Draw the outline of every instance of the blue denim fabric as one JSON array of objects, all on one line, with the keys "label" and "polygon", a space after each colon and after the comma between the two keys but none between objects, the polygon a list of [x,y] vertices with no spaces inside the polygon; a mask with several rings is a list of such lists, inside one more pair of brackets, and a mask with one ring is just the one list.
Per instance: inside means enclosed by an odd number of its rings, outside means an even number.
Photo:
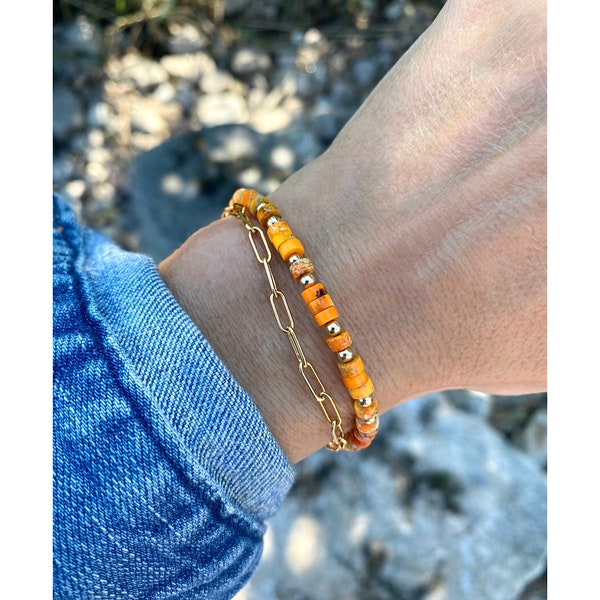
[{"label": "blue denim fabric", "polygon": [[231,599],[258,566],[266,521],[280,506],[292,483],[293,471],[248,395],[240,388],[161,280],[154,263],[144,255],[123,251],[105,237],[79,226],[68,204],[54,196],[54,597],[69,599]]}]

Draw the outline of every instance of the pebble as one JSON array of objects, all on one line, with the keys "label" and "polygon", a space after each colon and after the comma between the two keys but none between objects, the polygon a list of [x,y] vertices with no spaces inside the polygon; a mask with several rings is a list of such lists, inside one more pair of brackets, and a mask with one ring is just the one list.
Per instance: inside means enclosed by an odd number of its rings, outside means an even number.
[{"label": "pebble", "polygon": [[62,139],[66,138],[74,131],[80,128],[84,123],[83,107],[79,97],[64,86],[54,88],[53,101],[53,135],[55,139]]},{"label": "pebble", "polygon": [[249,115],[245,99],[239,94],[232,92],[222,92],[220,93],[212,93],[203,95],[198,99],[195,110],[200,123],[205,126],[213,126],[232,123],[245,123],[248,119]]},{"label": "pebble", "polygon": [[175,22],[169,22],[167,28],[169,35],[167,42],[167,47],[170,54],[185,54],[195,52],[204,48],[208,45],[209,41],[207,35],[198,28],[194,23],[188,22],[181,23]]},{"label": "pebble", "polygon": [[263,72],[268,70],[271,66],[271,60],[267,52],[255,48],[245,47],[235,51],[231,60],[230,68],[233,73],[240,76],[245,76],[253,74],[257,72]]}]

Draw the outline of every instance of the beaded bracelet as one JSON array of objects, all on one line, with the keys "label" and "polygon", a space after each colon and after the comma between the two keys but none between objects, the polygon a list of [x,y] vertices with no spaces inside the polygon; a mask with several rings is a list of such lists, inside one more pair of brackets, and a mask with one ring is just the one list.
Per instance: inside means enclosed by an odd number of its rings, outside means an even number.
[{"label": "beaded bracelet", "polygon": [[[355,416],[354,429],[348,437],[343,433],[339,411],[335,408],[337,418],[331,419],[325,409],[325,414],[332,426],[333,438],[339,442],[327,445],[331,449],[359,450],[369,446],[377,433],[379,426],[378,403],[373,397],[374,384],[366,372],[361,356],[351,351],[352,340],[348,331],[342,328],[338,321],[339,313],[323,284],[316,281],[314,266],[310,259],[304,256],[304,248],[299,239],[295,237],[288,223],[282,219],[281,211],[268,199],[255,190],[242,188],[235,192],[223,214],[226,216],[231,214],[242,215],[247,211],[266,229],[268,238],[284,262],[288,263],[291,275],[303,288],[301,295],[318,326],[325,328],[328,334],[326,342],[330,350],[337,355],[339,369],[343,383],[353,401]],[[335,405],[329,394],[324,393],[326,397]],[[250,229],[250,221],[245,223]],[[311,389],[315,398],[318,395]]]}]

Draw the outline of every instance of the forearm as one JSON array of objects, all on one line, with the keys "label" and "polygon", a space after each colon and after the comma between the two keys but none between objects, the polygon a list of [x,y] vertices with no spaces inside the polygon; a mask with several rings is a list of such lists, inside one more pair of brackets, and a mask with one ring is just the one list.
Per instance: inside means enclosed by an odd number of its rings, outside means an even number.
[{"label": "forearm", "polygon": [[[340,312],[375,385],[381,413],[410,398],[435,389],[467,387],[493,392],[516,393],[545,389],[545,9],[542,3],[483,2],[472,5],[450,1],[430,29],[391,71],[324,154],[288,180],[271,196],[300,238]],[[201,230],[159,267],[167,285],[259,408],[290,460],[299,460],[328,442],[329,429],[299,376],[288,341],[278,330],[268,300],[269,288],[240,224],[229,218]],[[352,423],[352,407],[321,333],[298,296],[300,291],[282,263],[275,263],[275,275],[290,304],[309,358],[342,410],[345,423]]]}]

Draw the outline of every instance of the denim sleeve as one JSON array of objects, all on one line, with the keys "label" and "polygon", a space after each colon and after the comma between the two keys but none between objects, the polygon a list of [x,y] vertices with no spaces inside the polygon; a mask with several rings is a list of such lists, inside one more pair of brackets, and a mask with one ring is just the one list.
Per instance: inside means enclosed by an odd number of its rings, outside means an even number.
[{"label": "denim sleeve", "polygon": [[122,250],[104,236],[79,226],[68,204],[54,196],[54,348],[53,352],[54,440],[54,597],[63,599],[230,599],[244,584],[258,564],[266,521],[279,508],[293,481],[292,469],[248,395],[241,389],[164,285],[151,258]]}]

